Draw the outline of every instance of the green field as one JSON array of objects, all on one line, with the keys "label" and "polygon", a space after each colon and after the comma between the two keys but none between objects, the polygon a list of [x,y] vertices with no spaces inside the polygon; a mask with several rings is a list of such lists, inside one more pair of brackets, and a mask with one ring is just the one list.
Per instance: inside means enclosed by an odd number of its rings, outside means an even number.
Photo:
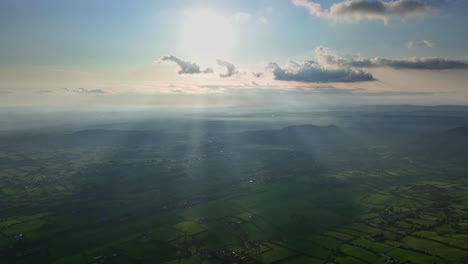
[{"label": "green field", "polygon": [[203,152],[196,148],[181,156],[180,147],[190,143],[181,141],[154,146],[126,146],[100,147],[92,146],[43,148],[26,146],[0,149],[0,263],[49,264],[130,263],[393,263],[465,263],[468,257],[468,182],[465,178],[468,169],[442,160],[434,162],[419,157],[410,163],[394,148],[379,145],[353,146],[332,155],[329,149],[319,145],[314,153],[297,146],[242,144],[234,145],[212,140],[204,143]]}]

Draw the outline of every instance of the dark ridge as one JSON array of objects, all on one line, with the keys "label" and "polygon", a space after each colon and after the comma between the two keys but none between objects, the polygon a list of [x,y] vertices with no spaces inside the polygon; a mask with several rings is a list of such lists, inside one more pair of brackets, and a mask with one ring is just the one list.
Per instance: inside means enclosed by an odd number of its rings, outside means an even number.
[{"label": "dark ridge", "polygon": [[170,139],[165,133],[154,131],[137,131],[115,130],[93,129],[91,130],[81,130],[76,132],[70,133],[42,134],[36,134],[8,137],[0,139],[0,143],[11,146],[28,144],[35,146],[60,147],[81,146],[108,146],[158,144]]},{"label": "dark ridge", "polygon": [[446,132],[445,134],[453,136],[464,136],[464,137],[468,136],[468,127],[456,127],[458,128],[454,128],[447,131]]},{"label": "dark ridge", "polygon": [[238,135],[238,140],[255,144],[286,145],[306,146],[330,144],[339,144],[349,137],[338,127],[334,125],[325,126],[305,125],[301,125],[299,126],[290,126],[277,130],[260,130],[243,132]]}]

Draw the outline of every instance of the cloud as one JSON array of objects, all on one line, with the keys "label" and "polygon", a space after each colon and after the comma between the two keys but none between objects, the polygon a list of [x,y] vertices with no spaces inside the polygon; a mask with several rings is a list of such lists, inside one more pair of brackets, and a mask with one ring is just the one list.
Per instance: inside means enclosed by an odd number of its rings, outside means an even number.
[{"label": "cloud", "polygon": [[366,58],[361,56],[347,57],[343,57],[324,47],[318,47],[315,51],[317,59],[321,64],[331,67],[344,67],[367,68],[373,68],[386,67],[396,69],[430,70],[443,70],[464,69],[468,68],[468,62],[459,60],[434,57],[416,57],[400,59],[387,59],[378,57],[372,58]]},{"label": "cloud", "polygon": [[92,89],[82,88],[78,88],[78,90],[80,93],[91,94],[103,94],[108,92],[102,89]]},{"label": "cloud", "polygon": [[443,70],[468,69],[468,62],[464,61],[433,57],[418,57],[399,59],[389,59],[376,57],[374,58],[368,58],[361,56],[343,56],[339,55],[327,48],[323,47],[319,47],[315,49],[316,61],[306,61],[302,63],[291,61],[286,66],[282,67],[272,61],[268,66],[273,75],[275,80],[304,82],[309,83],[318,83],[341,82],[347,83],[352,82],[357,82],[374,81],[375,79],[372,74],[363,70],[363,68],[380,68],[385,67],[395,69],[430,70]]},{"label": "cloud", "polygon": [[75,93],[88,94],[104,94],[108,92],[102,89],[95,89],[81,88],[73,89],[65,88],[66,91]]},{"label": "cloud", "polygon": [[259,78],[263,76],[265,74],[262,72],[252,72],[252,75],[257,78]]},{"label": "cloud", "polygon": [[324,10],[319,3],[309,0],[291,0],[292,3],[297,6],[306,8],[310,14],[318,17],[341,22],[346,21],[373,20],[381,20],[385,22],[392,18],[406,18],[410,16],[418,15],[427,13],[434,9],[434,6],[423,0],[404,0],[386,1],[380,0],[376,1],[370,0],[348,0],[333,4],[328,10]]},{"label": "cloud", "polygon": [[394,60],[378,58],[374,58],[369,60],[369,67],[388,67],[396,69],[404,69],[427,70],[441,70],[460,69],[464,69],[468,68],[468,63],[464,61],[454,60],[444,58],[430,57],[419,58],[413,57],[415,58],[410,58]]},{"label": "cloud", "polygon": [[5,90],[0,90],[0,94],[10,94],[13,92]]},{"label": "cloud", "polygon": [[323,47],[319,47],[315,49],[316,61],[306,61],[302,63],[291,61],[286,66],[282,67],[272,61],[268,66],[273,75],[275,80],[304,82],[309,83],[318,83],[341,82],[347,83],[352,82],[357,82],[374,81],[375,79],[372,74],[363,70],[363,68],[378,68],[385,67],[395,69],[430,70],[447,70],[464,69],[468,68],[468,62],[465,61],[434,57],[418,57],[399,59],[389,59],[376,57],[374,58],[368,58],[361,56],[341,56],[327,48]]},{"label": "cloud", "polygon": [[166,55],[161,58],[160,61],[168,61],[176,63],[179,67],[180,68],[178,72],[178,74],[200,74],[213,73],[213,70],[210,68],[206,68],[205,70],[201,70],[201,67],[195,63],[185,61],[177,57],[170,55]]},{"label": "cloud", "polygon": [[409,49],[420,47],[432,48],[436,45],[434,43],[428,40],[423,40],[419,41],[411,41],[406,43],[406,47]]},{"label": "cloud", "polygon": [[220,60],[218,59],[217,61],[218,65],[223,67],[226,69],[225,73],[220,74],[220,77],[230,77],[235,74],[239,72],[237,70],[235,66],[235,65],[227,61]]},{"label": "cloud", "polygon": [[272,70],[275,80],[289,81],[293,81],[311,83],[345,82],[355,82],[374,81],[375,79],[371,74],[358,69],[349,67],[345,68],[326,68],[319,64],[313,61],[306,61],[302,63],[291,61],[287,66],[281,67],[275,63],[270,63],[268,68]]}]

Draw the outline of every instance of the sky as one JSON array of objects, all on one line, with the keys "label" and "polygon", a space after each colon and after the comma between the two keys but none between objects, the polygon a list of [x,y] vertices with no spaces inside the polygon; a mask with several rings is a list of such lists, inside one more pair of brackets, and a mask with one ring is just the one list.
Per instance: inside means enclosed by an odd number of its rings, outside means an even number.
[{"label": "sky", "polygon": [[0,8],[0,106],[14,107],[35,106],[46,108],[56,107],[127,106],[155,106],[308,105],[415,104],[424,105],[453,104],[468,104],[468,43],[467,25],[468,1],[456,0],[218,0],[139,1],[120,0],[1,0]]}]

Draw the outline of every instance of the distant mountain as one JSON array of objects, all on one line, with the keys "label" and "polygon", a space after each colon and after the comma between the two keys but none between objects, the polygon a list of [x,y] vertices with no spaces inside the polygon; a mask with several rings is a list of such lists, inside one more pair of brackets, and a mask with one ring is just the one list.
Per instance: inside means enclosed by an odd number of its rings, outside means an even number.
[{"label": "distant mountain", "polygon": [[428,157],[440,159],[443,158],[447,158],[455,162],[466,165],[468,161],[468,127],[457,127],[445,131],[441,133],[422,135],[406,146],[407,148],[412,154],[412,155],[417,154],[423,157]]},{"label": "distant mountain", "polygon": [[441,133],[422,134],[415,140],[414,145],[418,145],[421,147],[434,147],[440,149],[454,148],[457,149],[463,146],[468,145],[468,127],[457,127],[445,131]]}]

